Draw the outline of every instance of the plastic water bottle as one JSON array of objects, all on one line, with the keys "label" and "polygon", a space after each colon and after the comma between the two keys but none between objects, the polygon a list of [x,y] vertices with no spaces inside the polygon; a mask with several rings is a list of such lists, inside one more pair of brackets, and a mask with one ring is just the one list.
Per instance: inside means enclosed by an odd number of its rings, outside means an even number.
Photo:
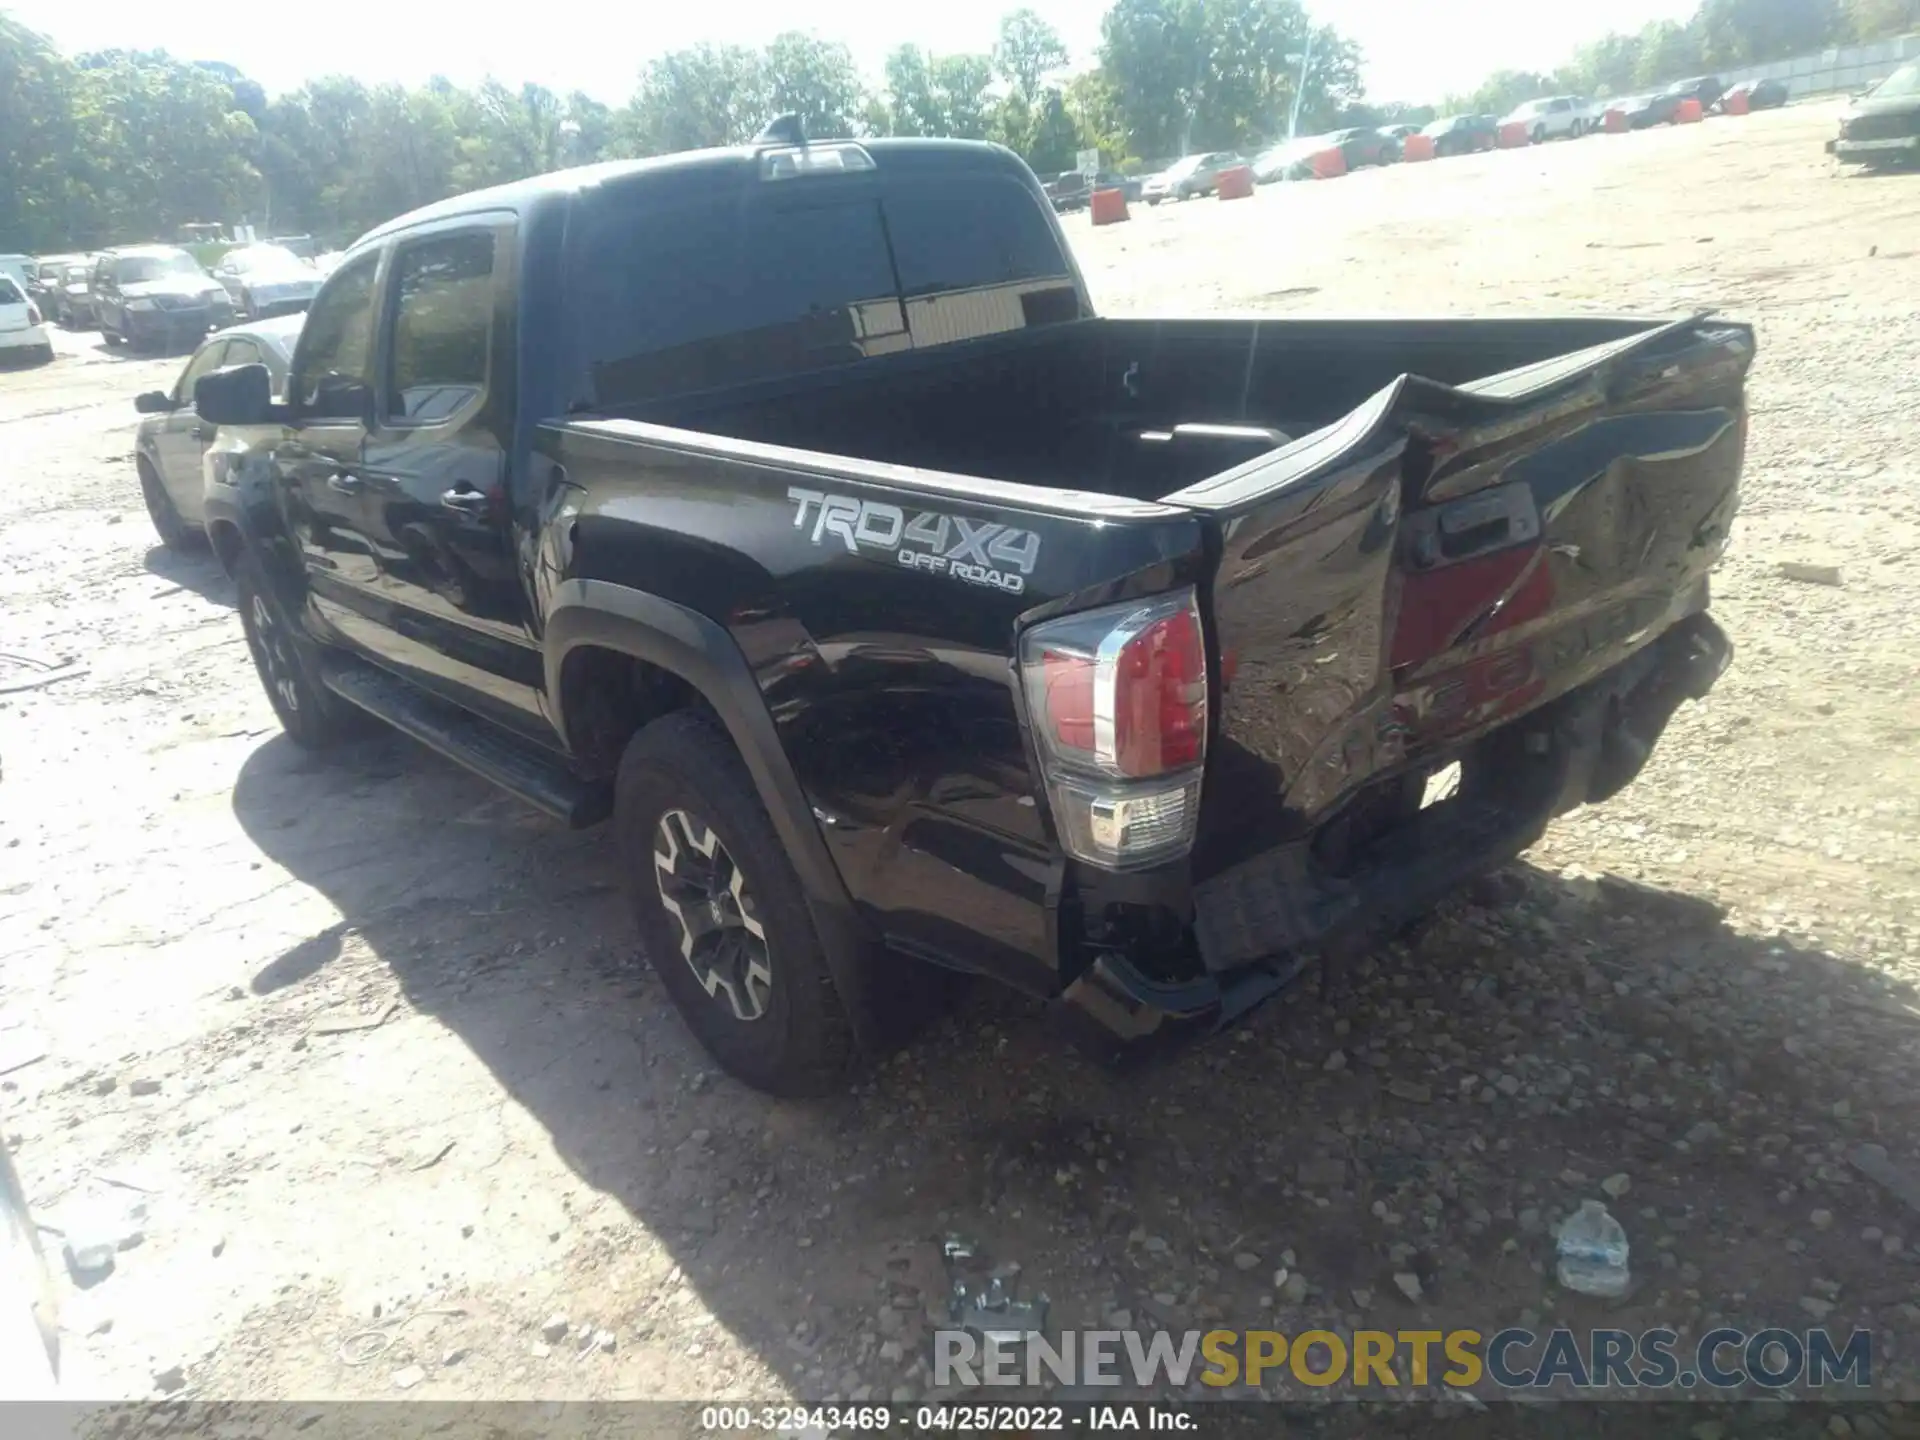
[{"label": "plastic water bottle", "polygon": [[1558,1236],[1558,1280],[1563,1287],[1578,1293],[1602,1297],[1619,1297],[1627,1291],[1630,1275],[1628,1266],[1629,1246],[1625,1231],[1599,1200],[1587,1200],[1562,1224]]}]

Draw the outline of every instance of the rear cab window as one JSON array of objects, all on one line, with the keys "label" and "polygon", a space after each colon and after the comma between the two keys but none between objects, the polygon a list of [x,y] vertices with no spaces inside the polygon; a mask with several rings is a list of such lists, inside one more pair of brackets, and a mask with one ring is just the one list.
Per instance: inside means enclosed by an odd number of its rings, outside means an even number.
[{"label": "rear cab window", "polygon": [[569,267],[569,310],[590,406],[611,406],[846,364],[870,357],[955,342],[1078,317],[1079,297],[1068,262],[1039,199],[1010,175],[984,169],[887,175],[883,183],[803,180],[766,182],[663,206],[647,192],[600,197],[582,218],[580,251]]}]

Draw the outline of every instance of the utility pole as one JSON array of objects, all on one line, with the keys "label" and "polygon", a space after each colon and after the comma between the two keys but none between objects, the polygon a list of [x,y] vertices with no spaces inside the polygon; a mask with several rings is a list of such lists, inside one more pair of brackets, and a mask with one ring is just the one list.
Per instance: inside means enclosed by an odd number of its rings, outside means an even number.
[{"label": "utility pole", "polygon": [[1297,138],[1298,123],[1308,71],[1313,52],[1315,33],[1309,16],[1307,42],[1303,52],[1298,54],[1289,54],[1286,58],[1290,63],[1297,62],[1300,67],[1290,113],[1288,132],[1288,138],[1290,142]]}]

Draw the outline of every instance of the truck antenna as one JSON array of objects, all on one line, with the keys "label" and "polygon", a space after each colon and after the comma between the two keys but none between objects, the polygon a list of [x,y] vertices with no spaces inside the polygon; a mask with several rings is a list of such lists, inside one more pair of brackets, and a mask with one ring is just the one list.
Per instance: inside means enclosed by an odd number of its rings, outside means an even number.
[{"label": "truck antenna", "polygon": [[757,145],[789,145],[806,146],[807,142],[799,113],[789,112],[778,116],[768,122],[755,139]]}]

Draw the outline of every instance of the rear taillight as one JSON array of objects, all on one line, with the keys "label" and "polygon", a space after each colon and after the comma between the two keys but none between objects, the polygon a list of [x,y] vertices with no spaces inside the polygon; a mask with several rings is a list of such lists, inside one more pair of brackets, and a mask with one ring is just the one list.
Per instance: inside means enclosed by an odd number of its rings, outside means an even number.
[{"label": "rear taillight", "polygon": [[42,322],[42,316],[37,304],[29,302],[27,309],[28,321],[29,326],[39,326]]},{"label": "rear taillight", "polygon": [[1052,808],[1064,847],[1078,859],[1110,869],[1133,869],[1184,854],[1193,841],[1207,733],[1207,681],[1204,639],[1195,595],[1187,589],[1170,596],[1076,614],[1035,627],[1021,639],[1020,661],[1028,708]]}]

